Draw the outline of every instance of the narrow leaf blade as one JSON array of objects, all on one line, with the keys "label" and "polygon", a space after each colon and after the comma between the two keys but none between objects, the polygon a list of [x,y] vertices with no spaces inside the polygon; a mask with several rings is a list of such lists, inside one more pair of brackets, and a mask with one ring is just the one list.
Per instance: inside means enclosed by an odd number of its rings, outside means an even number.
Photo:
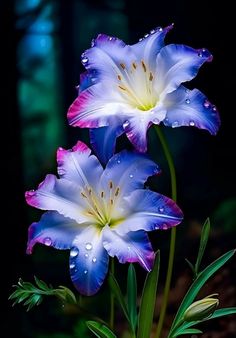
[{"label": "narrow leaf blade", "polygon": [[172,337],[176,337],[180,335],[193,334],[200,334],[204,333],[200,330],[193,328],[191,329],[187,329],[178,333],[177,335],[173,335]]},{"label": "narrow leaf blade", "polygon": [[199,268],[205,251],[209,236],[210,230],[210,220],[208,217],[204,224],[201,232],[201,236],[199,248],[198,254],[195,266],[195,270],[196,274],[198,274]]},{"label": "narrow leaf blade", "polygon": [[138,329],[137,338],[150,338],[150,336],[152,325],[155,306],[156,300],[156,293],[158,281],[159,274],[160,260],[160,251],[157,251],[154,264],[153,271],[149,272],[146,278],[143,290],[139,314]]},{"label": "narrow leaf blade", "polygon": [[130,321],[128,309],[126,304],[125,299],[122,293],[118,283],[114,276],[110,273],[108,278],[108,282],[111,289],[116,298],[122,309],[124,314],[130,324]]},{"label": "narrow leaf blade", "polygon": [[130,264],[128,271],[127,286],[127,297],[128,303],[127,301],[128,306],[128,310],[129,314],[130,322],[133,332],[135,332],[136,327],[137,323],[137,282],[135,269],[133,265],[134,264]]},{"label": "narrow leaf blade", "polygon": [[231,250],[220,257],[204,269],[197,277],[189,289],[182,302],[179,308],[175,318],[173,322],[171,331],[175,328],[179,321],[183,316],[184,313],[189,306],[190,306],[197,295],[199,291],[208,279],[218,270],[234,255],[235,251],[236,250]]},{"label": "narrow leaf blade", "polygon": [[116,336],[108,327],[101,323],[94,321],[86,321],[86,324],[90,331],[92,331],[97,337],[102,338],[117,338]]}]

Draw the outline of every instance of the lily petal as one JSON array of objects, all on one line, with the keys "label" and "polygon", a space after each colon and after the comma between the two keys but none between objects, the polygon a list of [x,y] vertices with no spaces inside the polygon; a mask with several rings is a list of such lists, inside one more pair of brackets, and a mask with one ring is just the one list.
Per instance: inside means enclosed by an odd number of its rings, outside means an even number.
[{"label": "lily petal", "polygon": [[150,34],[144,35],[146,36],[137,43],[131,46],[131,48],[133,52],[137,57],[137,59],[142,60],[148,65],[151,71],[155,70],[156,63],[156,59],[157,55],[164,46],[164,41],[166,34],[173,28],[173,24],[164,28],[158,27],[155,29],[151,30]]},{"label": "lily petal", "polygon": [[157,57],[156,64],[156,70],[157,74],[153,77],[156,79],[155,84],[155,88],[158,93],[161,93],[160,98],[162,99],[167,94],[177,89],[182,82],[190,81],[192,79],[197,75],[199,69],[203,64],[204,62],[208,62],[212,61],[212,56],[208,50],[204,49],[199,49],[197,50],[187,46],[174,44],[169,44],[161,49],[161,50]]},{"label": "lily petal", "polygon": [[44,210],[53,210],[58,212],[66,217],[73,219],[79,223],[86,221],[85,215],[83,217],[84,205],[81,204],[86,202],[81,198],[81,189],[74,183],[64,179],[58,179],[53,175],[47,175],[45,179],[39,186],[37,190],[33,190],[26,192],[25,196],[28,204],[34,207]]},{"label": "lily petal", "polygon": [[58,172],[59,176],[70,181],[75,183],[82,188],[91,186],[96,187],[97,183],[97,177],[100,177],[103,171],[103,169],[97,158],[93,155],[91,155],[91,150],[83,142],[79,141],[72,149],[68,150],[64,150],[63,148],[59,148],[57,152]]},{"label": "lily petal", "polygon": [[102,244],[101,238],[102,234],[93,226],[88,227],[76,237],[72,245],[72,248],[70,254],[70,270],[71,278],[75,286],[81,294],[85,295],[90,296],[94,294],[98,291],[102,284],[107,273],[108,269],[108,255]]},{"label": "lily petal", "polygon": [[39,243],[56,248],[61,250],[70,249],[74,239],[84,227],[80,226],[74,221],[61,215],[56,212],[50,211],[43,214],[39,222],[35,222],[29,227],[28,234],[27,253],[31,255],[34,245],[37,243]]},{"label": "lily petal", "polygon": [[90,142],[94,150],[102,164],[106,164],[109,159],[113,156],[115,148],[116,140],[116,138],[120,136],[124,131],[123,127],[122,126],[122,122],[118,121],[120,120],[114,120],[113,124],[108,127],[103,127],[94,129],[90,129]]},{"label": "lily petal", "polygon": [[128,232],[125,236],[121,236],[114,230],[110,230],[112,228],[106,227],[103,232],[103,245],[111,257],[116,256],[120,263],[133,262],[138,262],[142,266],[149,272],[152,268],[155,256],[150,242],[147,234],[143,231]]},{"label": "lily petal", "polygon": [[123,235],[131,231],[144,230],[148,231],[159,230],[166,230],[178,224],[182,221],[183,217],[182,211],[180,209],[173,200],[165,196],[152,191],[146,190],[137,189],[123,199],[123,203],[130,212],[130,216],[123,222],[119,223],[115,228],[116,232]]},{"label": "lily petal", "polygon": [[220,119],[219,114],[215,106],[211,104],[204,94],[197,89],[189,90],[184,87],[185,86],[180,86],[177,90],[170,94],[166,96],[167,115],[163,123],[167,126],[175,127],[186,126],[193,126],[202,129],[206,129],[209,133],[214,135],[217,133],[220,126]]},{"label": "lily petal", "polygon": [[143,188],[143,186],[147,179],[151,176],[159,173],[160,171],[158,165],[151,160],[145,155],[132,153],[125,151],[123,151],[114,155],[109,161],[100,179],[100,183],[104,190],[109,187],[109,182],[112,182],[115,187],[119,187],[121,195],[127,195],[135,189]]}]

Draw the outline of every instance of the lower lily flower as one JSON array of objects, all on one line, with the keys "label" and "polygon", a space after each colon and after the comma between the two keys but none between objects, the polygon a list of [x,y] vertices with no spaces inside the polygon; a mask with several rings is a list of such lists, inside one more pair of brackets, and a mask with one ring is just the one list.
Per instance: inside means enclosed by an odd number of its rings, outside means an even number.
[{"label": "lower lily flower", "polygon": [[159,125],[160,123],[172,127],[190,126],[205,129],[212,134],[216,134],[220,125],[220,119],[216,107],[212,105],[203,93],[196,89],[189,90],[181,84],[195,77],[199,69],[204,63],[212,61],[212,56],[207,49],[194,49],[185,45],[171,44],[164,46],[164,39],[166,34],[174,25],[164,28],[158,28],[145,35],[144,39],[133,45],[127,45],[119,39],[102,34],[98,35],[97,39],[92,41],[92,47],[84,52],[81,61],[87,71],[81,76],[78,96],[69,109],[68,114],[69,123],[73,126],[90,128],[93,147],[101,160],[105,163],[113,154],[116,138],[124,132],[137,150],[145,153],[147,149],[147,129],[153,124]]},{"label": "lower lily flower", "polygon": [[44,214],[38,223],[33,223],[29,229],[28,245],[27,252],[32,253],[33,246],[37,243],[63,250],[70,249],[70,272],[72,281],[81,294],[90,295],[96,293],[102,284],[107,273],[109,256],[116,256],[121,263],[130,262],[137,262],[148,271],[153,267],[154,253],[146,232],[158,229],[167,229],[180,223],[183,216],[181,211],[174,201],[160,194],[144,189],[144,184],[148,177],[159,173],[159,167],[145,155],[131,153],[124,151],[113,156],[104,170],[97,158],[91,154],[91,150],[83,143],[79,141],[71,150],[58,149],[57,155],[59,179],[53,175],[47,175],[45,180],[39,185],[38,189],[26,192],[27,204],[43,210],[51,210]]}]

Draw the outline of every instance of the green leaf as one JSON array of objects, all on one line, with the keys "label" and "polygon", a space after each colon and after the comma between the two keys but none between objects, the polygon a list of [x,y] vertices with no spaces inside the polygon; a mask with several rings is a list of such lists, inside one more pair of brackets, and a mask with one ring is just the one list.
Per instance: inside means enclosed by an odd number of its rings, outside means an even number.
[{"label": "green leaf", "polygon": [[64,286],[59,286],[59,291],[62,291],[58,294],[60,298],[60,294],[63,295],[65,301],[67,301],[67,302],[72,304],[76,304],[77,302],[76,298],[73,292],[68,288]]},{"label": "green leaf", "polygon": [[132,327],[132,331],[135,332],[136,327],[137,323],[137,284],[135,268],[134,268],[133,264],[130,264],[128,271],[127,284],[127,291],[128,309],[131,327]]},{"label": "green leaf", "polygon": [[97,337],[102,338],[116,338],[116,335],[106,326],[105,325],[95,321],[86,321],[86,324],[90,331],[92,331]]},{"label": "green leaf", "polygon": [[187,263],[194,275],[195,275],[195,268],[191,262],[186,258],[185,259],[186,263]]},{"label": "green leaf", "polygon": [[159,274],[160,260],[160,251],[157,251],[154,264],[153,270],[147,274],[143,290],[139,314],[138,329],[137,338],[150,338],[154,312],[156,300],[156,293],[158,281]]},{"label": "green leaf", "polygon": [[236,250],[231,250],[220,257],[203,270],[197,277],[189,289],[182,302],[174,319],[170,333],[172,332],[182,318],[186,309],[190,306],[197,295],[199,291],[208,279],[218,270],[234,255],[235,251]]},{"label": "green leaf", "polygon": [[172,336],[173,338],[179,336],[179,335],[194,334],[200,334],[204,333],[200,330],[193,328],[191,329],[187,329],[178,333],[176,336],[176,334]]},{"label": "green leaf", "polygon": [[198,254],[195,266],[195,272],[196,276],[198,274],[200,265],[205,251],[209,236],[210,230],[210,220],[211,219],[207,218],[204,224],[201,232],[201,236],[199,248]]},{"label": "green leaf", "polygon": [[36,284],[39,288],[40,289],[46,291],[50,290],[52,288],[48,287],[48,286],[45,282],[39,279],[35,276],[34,275],[34,279]]},{"label": "green leaf", "polygon": [[130,324],[130,322],[129,314],[126,302],[124,297],[122,293],[118,283],[114,276],[110,273],[108,278],[108,282],[111,289],[113,293],[116,298],[122,309],[124,314]]}]

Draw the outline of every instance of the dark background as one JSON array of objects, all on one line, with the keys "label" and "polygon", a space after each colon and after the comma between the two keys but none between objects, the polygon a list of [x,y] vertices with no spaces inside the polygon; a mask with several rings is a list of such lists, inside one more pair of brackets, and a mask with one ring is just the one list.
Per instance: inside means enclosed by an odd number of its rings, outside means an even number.
[{"label": "dark background", "polygon": [[[39,218],[39,213],[26,206],[23,191],[35,188],[48,172],[55,172],[55,150],[60,146],[71,147],[79,138],[88,142],[87,131],[69,127],[66,118],[66,112],[76,95],[75,87],[79,82],[79,74],[83,71],[80,61],[80,53],[90,45],[91,39],[101,32],[119,37],[132,44],[154,27],[175,23],[175,28],[169,33],[166,42],[187,44],[195,48],[207,47],[214,56],[213,62],[202,67],[197,78],[190,85],[203,91],[219,109],[223,125],[215,138],[195,128],[164,129],[175,158],[178,182],[178,202],[185,214],[185,222],[179,227],[174,281],[169,312],[170,318],[182,295],[182,291],[189,282],[190,275],[184,262],[184,257],[195,259],[200,226],[209,215],[212,221],[212,235],[204,264],[235,246],[236,212],[235,177],[235,99],[234,87],[235,55],[233,45],[235,40],[233,10],[229,2],[197,1],[145,1],[73,0],[69,1],[31,0],[7,1],[2,0],[0,4],[1,40],[2,124],[2,151],[1,158],[3,198],[2,215],[2,267],[1,309],[4,315],[1,337],[48,338],[87,337],[81,315],[74,309],[66,309],[56,302],[48,300],[38,309],[26,314],[21,305],[13,308],[7,298],[11,292],[11,286],[21,277],[25,280],[32,280],[34,275],[54,285],[64,284],[72,288],[67,267],[68,253],[60,253],[52,249],[37,247],[32,258],[25,255],[28,225]],[[221,306],[235,306],[235,257],[211,284],[207,286],[209,293],[220,292]],[[155,189],[170,196],[168,171],[160,145],[150,130],[150,154],[162,167],[163,175],[149,184]],[[236,337],[235,317],[207,327],[212,333],[203,337]],[[163,283],[165,272],[165,260],[168,248],[168,232],[152,235],[154,246],[162,249],[163,258],[160,290]],[[88,308],[100,307],[107,295],[104,287],[101,293],[95,300],[85,300]],[[117,266],[121,281],[127,267]],[[119,149],[128,144],[124,137],[118,144]],[[140,284],[144,277],[143,271],[137,268]],[[118,315],[121,330],[123,318]]]}]

